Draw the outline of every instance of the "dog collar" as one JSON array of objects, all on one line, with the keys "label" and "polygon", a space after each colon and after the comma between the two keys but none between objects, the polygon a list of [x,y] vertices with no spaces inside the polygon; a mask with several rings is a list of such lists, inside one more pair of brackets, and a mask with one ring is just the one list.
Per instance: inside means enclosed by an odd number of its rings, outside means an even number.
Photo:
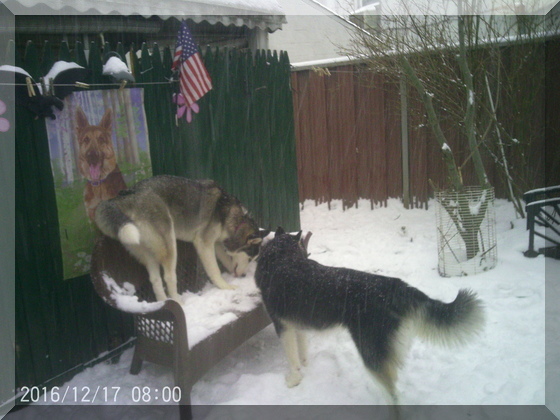
[{"label": "dog collar", "polygon": [[106,179],[102,179],[100,180],[94,181],[88,180],[88,183],[94,187],[97,187],[102,184],[105,180]]}]

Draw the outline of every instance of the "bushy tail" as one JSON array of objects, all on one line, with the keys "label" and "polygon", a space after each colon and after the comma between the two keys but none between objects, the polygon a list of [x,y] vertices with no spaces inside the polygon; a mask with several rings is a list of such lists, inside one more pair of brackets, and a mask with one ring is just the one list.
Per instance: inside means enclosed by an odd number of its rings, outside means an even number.
[{"label": "bushy tail", "polygon": [[454,301],[450,303],[446,303],[436,300],[430,299],[426,301],[418,313],[419,317],[417,327],[419,335],[431,342],[450,346],[465,344],[470,338],[478,333],[483,329],[484,323],[484,310],[482,301],[477,297],[476,293],[466,289],[461,289]]},{"label": "bushy tail", "polygon": [[100,203],[96,210],[95,219],[96,224],[104,234],[113,238],[118,239],[121,243],[126,244],[135,245],[140,243],[140,233],[137,227],[133,222],[119,207],[114,201],[108,200]]}]

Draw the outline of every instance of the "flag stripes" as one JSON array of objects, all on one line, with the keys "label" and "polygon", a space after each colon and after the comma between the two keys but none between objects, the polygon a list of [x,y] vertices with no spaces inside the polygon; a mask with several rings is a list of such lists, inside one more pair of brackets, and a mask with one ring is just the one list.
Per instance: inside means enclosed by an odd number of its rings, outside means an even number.
[{"label": "flag stripes", "polygon": [[176,69],[179,65],[179,71],[180,91],[183,95],[188,106],[190,106],[212,89],[212,83],[211,78],[205,67],[197,47],[185,21],[182,21],[178,35],[177,44],[174,56],[172,69]]}]

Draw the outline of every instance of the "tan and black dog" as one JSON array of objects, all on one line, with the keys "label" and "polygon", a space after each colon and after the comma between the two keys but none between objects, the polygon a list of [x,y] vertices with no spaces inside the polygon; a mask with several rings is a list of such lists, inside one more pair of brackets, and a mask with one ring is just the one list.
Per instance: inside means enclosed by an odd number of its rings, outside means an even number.
[{"label": "tan and black dog", "polygon": [[89,219],[93,221],[95,216],[95,210],[100,202],[114,197],[122,190],[126,188],[124,179],[117,164],[112,142],[112,127],[113,115],[111,109],[107,109],[98,125],[91,125],[82,109],[78,107],[76,111],[76,130],[78,150],[78,168],[81,174],[88,180],[84,190],[84,202]]},{"label": "tan and black dog", "polygon": [[[192,243],[210,280],[221,289],[235,288],[223,279],[218,261],[231,273],[238,277],[245,274],[251,261],[257,258],[263,239],[270,232],[261,230],[238,199],[210,180],[192,180],[176,176],[160,175],[140,181],[130,189],[122,192],[115,198],[100,203],[95,216],[95,223],[104,234],[120,241],[131,254],[146,267],[157,300],[164,300],[168,297],[180,301],[177,289],[177,277],[176,273],[177,255],[176,241],[180,240]],[[161,275],[161,267],[167,291],[165,291]]]}]

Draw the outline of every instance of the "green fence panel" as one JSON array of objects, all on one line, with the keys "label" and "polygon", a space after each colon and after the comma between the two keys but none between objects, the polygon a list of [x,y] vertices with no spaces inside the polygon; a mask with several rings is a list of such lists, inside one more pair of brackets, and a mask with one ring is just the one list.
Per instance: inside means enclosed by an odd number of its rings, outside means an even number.
[{"label": "green fence panel", "polygon": [[[93,289],[88,275],[68,281],[62,281],[62,269],[56,204],[45,124],[43,120],[37,120],[25,109],[18,108],[16,114],[16,300],[16,365],[18,386],[42,384],[57,376],[59,382],[69,377],[61,375],[94,358],[100,353],[110,348],[109,340],[114,344],[128,339],[132,331],[132,319],[109,307],[98,298]],[[21,66],[32,70],[37,80],[41,74],[38,51],[33,44],[29,44]],[[42,54],[46,64],[43,68],[49,68],[55,60],[51,51]],[[67,58],[68,51],[62,49],[60,59]],[[78,56],[83,55],[83,49],[78,48],[74,53]]]},{"label": "green fence panel", "polygon": [[[86,68],[88,67],[88,65],[83,45],[81,42],[76,42],[74,52],[74,62],[75,62],[79,65]],[[86,81],[91,82],[91,79]]]},{"label": "green fence panel", "polygon": [[[197,102],[201,110],[190,123],[175,118],[177,107],[173,102],[173,94],[178,92],[178,84],[171,81],[172,51],[143,45],[140,61],[132,47],[129,65],[134,73],[137,85],[144,89],[153,173],[214,179],[243,202],[261,226],[274,228],[280,224],[291,231],[299,229],[298,194],[289,63],[287,56],[260,52],[255,55],[234,50],[207,50],[203,56],[215,88]],[[18,108],[16,114],[16,319],[17,343],[16,360],[18,385],[60,384],[85,363],[128,339],[132,333],[132,318],[104,304],[94,291],[88,276],[62,281],[62,254],[58,246],[59,233],[54,186],[44,121],[35,119],[27,110]],[[105,43],[102,51],[95,42],[90,45],[88,61],[82,43],[75,43],[73,52],[66,43],[62,44],[56,58],[49,43],[43,44],[41,54],[35,45],[30,43],[24,55],[17,51],[16,62],[38,80],[57,60],[74,61],[92,71],[87,82],[96,85],[114,82],[102,74],[102,67],[114,46]],[[125,48],[120,43],[115,50],[125,59]],[[91,88],[115,88],[105,85]]]},{"label": "green fence panel", "polygon": [[70,49],[67,42],[62,42],[60,47],[59,56],[59,60],[70,62],[72,60],[71,55]]}]

